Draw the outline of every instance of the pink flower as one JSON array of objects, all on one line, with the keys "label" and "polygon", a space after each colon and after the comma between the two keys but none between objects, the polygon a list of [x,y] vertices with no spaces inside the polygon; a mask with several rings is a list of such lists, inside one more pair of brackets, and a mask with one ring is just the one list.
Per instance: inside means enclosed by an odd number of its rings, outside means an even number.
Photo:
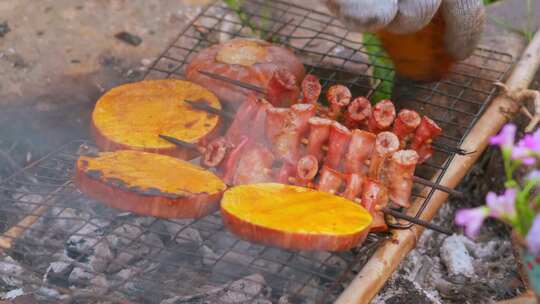
[{"label": "pink flower", "polygon": [[519,144],[530,150],[531,150],[536,153],[540,153],[540,129],[538,130],[532,134],[528,134],[524,136],[524,138],[519,141]]},{"label": "pink flower", "polygon": [[493,145],[498,145],[503,149],[512,149],[512,148],[514,144],[516,129],[517,129],[515,125],[511,124],[506,124],[497,135],[490,138],[490,143]]},{"label": "pink flower", "polygon": [[487,206],[489,207],[491,216],[501,219],[505,218],[512,219],[516,216],[515,203],[516,196],[517,192],[515,189],[511,188],[506,190],[503,195],[498,196],[493,192],[489,192],[486,198]]},{"label": "pink flower", "polygon": [[488,207],[483,206],[471,209],[462,209],[458,210],[455,217],[455,221],[457,225],[465,227],[465,233],[468,237],[473,238],[477,235],[484,221],[488,216],[490,212]]},{"label": "pink flower", "polygon": [[538,214],[535,218],[533,222],[533,224],[526,237],[527,244],[529,249],[533,254],[538,255],[540,254],[540,214]]},{"label": "pink flower", "polygon": [[530,172],[525,176],[525,180],[530,181],[536,180],[540,180],[540,170],[537,169]]},{"label": "pink flower", "polygon": [[515,160],[520,160],[522,161],[524,165],[532,165],[536,163],[536,159],[533,155],[532,151],[529,149],[523,146],[520,141],[518,145],[514,147],[512,151],[511,158]]}]

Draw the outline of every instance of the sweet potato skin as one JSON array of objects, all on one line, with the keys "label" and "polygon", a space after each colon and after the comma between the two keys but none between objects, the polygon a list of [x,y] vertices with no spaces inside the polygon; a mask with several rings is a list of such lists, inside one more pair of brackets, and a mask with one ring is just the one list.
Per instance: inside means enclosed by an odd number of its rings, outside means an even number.
[{"label": "sweet potato skin", "polygon": [[74,183],[82,193],[91,198],[101,202],[112,208],[132,212],[139,215],[156,217],[161,218],[200,218],[219,210],[219,204],[223,191],[210,194],[206,193],[196,193],[174,197],[163,194],[151,195],[140,190],[126,187],[112,182],[103,181],[90,175],[84,166],[83,161],[79,160],[76,164]]},{"label": "sweet potato skin", "polygon": [[313,234],[289,233],[243,221],[236,216],[221,208],[221,213],[223,221],[226,227],[235,234],[249,241],[260,243],[269,246],[274,246],[290,250],[319,251],[334,251],[332,252],[346,251],[352,248],[360,246],[366,238],[369,232],[369,228],[354,234],[335,236],[337,235]]},{"label": "sweet potato skin", "polygon": [[320,251],[345,251],[361,245],[369,232],[369,227],[372,218],[368,211],[353,202],[341,197],[303,187],[272,183],[257,183],[259,184],[242,185],[231,188],[224,194],[220,210],[225,227],[241,238],[253,242],[291,250]]},{"label": "sweet potato skin", "polygon": [[[193,109],[188,105],[179,106],[175,104],[178,98],[178,105],[184,99],[193,100],[204,99],[214,107],[221,108],[217,97],[206,89],[196,84],[186,81],[170,79],[163,80],[147,80],[121,85],[110,90],[100,97],[96,104],[92,114],[90,133],[98,148],[103,151],[131,150],[155,153],[171,156],[186,160],[190,160],[196,157],[199,153],[195,148],[180,147],[157,138],[159,134],[152,134],[160,143],[153,142],[149,144],[140,144],[149,138],[137,139],[143,141],[136,144],[127,143],[127,137],[138,138],[145,135],[140,134],[140,127],[130,129],[130,121],[111,111],[111,105],[117,103],[126,104],[131,94],[140,98],[126,105],[137,107],[137,111],[141,113],[147,110],[144,103],[139,104],[140,100],[145,97],[149,99],[154,98],[156,104],[166,105],[163,111],[154,113],[154,119],[147,122],[148,127],[158,123],[176,126],[176,130],[181,129],[190,130],[200,130],[196,127],[180,126],[187,118],[194,118],[199,123],[198,127],[202,128],[204,122],[204,132],[200,131],[200,136],[192,140],[179,139],[195,144],[203,144],[217,137],[222,133],[224,126],[223,121],[218,117]],[[116,128],[125,129],[123,137],[111,136],[111,129],[115,130]],[[111,123],[103,120],[106,112],[111,120],[121,121],[120,125],[111,127]],[[175,132],[171,133],[175,128],[163,128],[162,134],[176,137]],[[177,113],[172,118],[170,113]]]}]

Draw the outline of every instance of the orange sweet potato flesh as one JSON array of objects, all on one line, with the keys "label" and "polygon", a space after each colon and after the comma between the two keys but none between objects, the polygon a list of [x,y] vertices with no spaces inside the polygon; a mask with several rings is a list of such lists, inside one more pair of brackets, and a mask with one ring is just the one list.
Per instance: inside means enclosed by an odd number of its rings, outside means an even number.
[{"label": "orange sweet potato flesh", "polygon": [[227,190],[223,196],[221,207],[222,218],[227,228],[240,237],[255,242],[287,249],[300,250],[310,250],[343,251],[360,245],[368,234],[372,218],[369,212],[360,205],[341,197],[307,188],[274,183],[261,183],[237,186]]},{"label": "orange sweet potato flesh", "polygon": [[226,186],[219,178],[212,173],[190,163],[170,156],[138,151],[125,150],[110,152],[104,152],[91,156],[82,156],[77,160],[75,182],[82,193],[113,208],[132,212],[137,214],[165,218],[198,218],[219,210],[219,203]]},{"label": "orange sweet potato flesh", "polygon": [[416,81],[436,81],[442,79],[449,73],[450,69],[456,61],[444,50],[444,31],[445,25],[442,17],[439,12],[426,27],[417,32],[409,34],[394,34],[384,30],[377,33],[385,50],[393,61],[397,74]]},{"label": "orange sweet potato flesh", "polygon": [[206,89],[198,85],[187,81],[171,79],[164,80],[147,80],[139,82],[121,85],[110,90],[97,101],[92,116],[92,131],[94,139],[101,150],[108,151],[127,149],[151,152],[173,156],[185,159],[191,159],[197,154],[196,150],[177,146],[163,139],[159,138],[159,134],[171,136],[190,143],[195,143],[211,139],[219,133],[220,118],[216,115],[194,109],[183,100],[203,101],[216,108],[221,109],[220,103],[215,95]]}]

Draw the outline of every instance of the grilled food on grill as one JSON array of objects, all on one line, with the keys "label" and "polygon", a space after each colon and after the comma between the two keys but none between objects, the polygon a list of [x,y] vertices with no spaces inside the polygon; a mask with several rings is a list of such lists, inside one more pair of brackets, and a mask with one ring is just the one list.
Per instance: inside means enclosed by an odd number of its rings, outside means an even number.
[{"label": "grilled food on grill", "polygon": [[341,251],[361,245],[367,234],[372,220],[370,213],[361,206],[341,197],[303,187],[271,183],[261,183],[234,187],[225,192],[221,205],[222,216],[225,224],[232,232],[248,240],[287,249]]},{"label": "grilled food on grill", "polygon": [[190,163],[170,156],[138,151],[122,150],[113,152],[104,152],[91,156],[82,156],[77,160],[75,181],[81,192],[114,208],[132,212],[138,214],[166,218],[197,218],[218,210],[219,201],[226,186],[219,178],[212,173]]},{"label": "grilled food on grill", "polygon": [[217,44],[201,51],[192,59],[186,69],[186,75],[187,79],[203,86],[215,93],[226,105],[236,109],[243,103],[247,95],[251,91],[220,80],[209,77],[199,72],[208,72],[253,85],[262,88],[268,92],[267,98],[273,105],[286,106],[296,101],[300,91],[300,83],[304,79],[305,71],[303,64],[291,51],[283,47],[258,40],[237,38],[221,44]]},{"label": "grilled food on grill", "polygon": [[152,152],[176,156],[186,160],[197,154],[196,149],[188,147],[181,148],[157,136],[161,134],[167,135],[195,145],[211,139],[219,133],[220,116],[193,109],[185,100],[204,102],[217,109],[222,109],[216,96],[208,90],[196,84],[187,81],[168,79],[166,80],[148,80],[119,86],[110,90],[99,99],[92,114],[93,134],[98,145],[101,150],[110,151],[122,149],[128,149]]}]

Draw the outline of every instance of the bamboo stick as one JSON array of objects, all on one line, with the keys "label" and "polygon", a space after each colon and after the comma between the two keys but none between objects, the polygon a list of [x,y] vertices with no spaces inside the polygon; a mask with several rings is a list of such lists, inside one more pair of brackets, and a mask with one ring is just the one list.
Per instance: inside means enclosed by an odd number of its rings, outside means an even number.
[{"label": "bamboo stick", "polygon": [[[393,232],[393,241],[385,242],[375,253],[357,276],[340,296],[335,303],[340,304],[352,304],[369,303],[382,287],[390,276],[397,268],[402,259],[413,249],[424,228],[420,226],[415,226],[406,230],[397,230]],[[453,159],[440,184],[452,188],[456,187],[460,181],[486,148],[490,137],[496,134],[507,121],[507,113],[516,113],[519,109],[519,105],[505,95],[495,98],[465,139],[461,147],[467,151],[476,151],[476,153],[465,155],[456,155]],[[531,82],[540,64],[540,30],[525,50],[506,83],[510,90],[527,88]],[[444,192],[435,192],[428,206],[422,214],[421,218],[427,221],[431,220],[449,195]],[[413,212],[418,209],[421,203],[421,199],[415,201],[411,209]]]},{"label": "bamboo stick", "polygon": [[51,206],[49,203],[54,197],[57,193],[64,189],[72,181],[67,181],[58,188],[52,192],[41,202],[39,206],[33,209],[30,214],[25,217],[20,221],[5,232],[0,236],[0,249],[5,250],[9,250],[12,246],[15,239],[19,237],[39,219]]}]

